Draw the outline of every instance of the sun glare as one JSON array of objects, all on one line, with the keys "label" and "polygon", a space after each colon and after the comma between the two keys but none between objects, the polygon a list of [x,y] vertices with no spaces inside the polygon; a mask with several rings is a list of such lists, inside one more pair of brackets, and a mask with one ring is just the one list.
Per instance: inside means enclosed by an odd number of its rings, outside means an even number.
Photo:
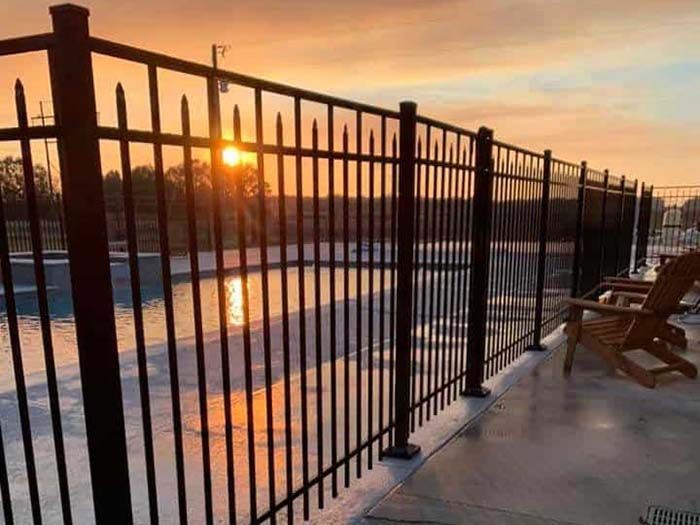
[{"label": "sun glare", "polygon": [[222,159],[225,165],[233,167],[236,166],[241,162],[241,153],[236,147],[230,146],[223,149],[222,155]]}]

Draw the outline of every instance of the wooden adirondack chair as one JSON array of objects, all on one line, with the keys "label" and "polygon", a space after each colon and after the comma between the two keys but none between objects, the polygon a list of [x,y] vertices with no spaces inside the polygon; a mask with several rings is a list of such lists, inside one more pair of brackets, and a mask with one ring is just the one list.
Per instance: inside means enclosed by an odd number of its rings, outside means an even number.
[{"label": "wooden adirondack chair", "polygon": [[[628,306],[631,304],[642,304],[645,300],[654,283],[653,281],[644,281],[627,278],[615,277],[605,277],[603,285],[611,291],[604,301],[607,304],[614,304],[620,306]],[[688,343],[685,331],[682,327],[667,322],[663,328],[659,332],[658,337],[663,340],[668,342],[672,345],[682,349],[687,349]],[[683,313],[679,303],[678,313]]]},{"label": "wooden adirondack chair", "polygon": [[[679,303],[696,280],[700,279],[700,253],[693,253],[681,256],[669,262],[660,270],[656,280],[639,308],[619,306],[578,299],[569,299],[570,315],[565,329],[568,336],[568,346],[564,368],[565,374],[570,374],[576,348],[579,343],[597,353],[613,367],[626,373],[642,385],[651,388],[655,387],[657,375],[677,371],[690,378],[697,378],[697,369],[695,365],[671,351],[661,337],[666,329],[668,317],[676,311]],[[663,362],[664,366],[648,369],[629,358],[626,353],[635,350],[643,350]],[[583,310],[591,310],[601,315],[593,319],[583,320]]]}]

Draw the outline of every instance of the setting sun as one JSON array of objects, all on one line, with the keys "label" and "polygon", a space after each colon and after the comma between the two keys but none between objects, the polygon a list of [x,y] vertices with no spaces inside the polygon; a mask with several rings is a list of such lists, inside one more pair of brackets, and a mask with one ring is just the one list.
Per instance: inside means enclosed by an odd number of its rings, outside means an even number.
[{"label": "setting sun", "polygon": [[236,147],[230,146],[223,149],[222,156],[223,163],[230,167],[237,166],[241,161],[241,153]]}]

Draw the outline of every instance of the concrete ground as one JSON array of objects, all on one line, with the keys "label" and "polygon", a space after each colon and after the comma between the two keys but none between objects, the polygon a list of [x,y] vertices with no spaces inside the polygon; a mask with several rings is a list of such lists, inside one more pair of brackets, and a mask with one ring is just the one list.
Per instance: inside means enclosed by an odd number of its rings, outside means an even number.
[{"label": "concrete ground", "polygon": [[[663,377],[655,390],[645,389],[619,373],[611,375],[601,358],[579,346],[572,376],[566,380],[562,374],[564,347],[554,353],[533,372],[511,389],[368,514],[364,521],[369,525],[397,523],[538,525],[545,524],[633,524],[646,515],[648,505],[659,505],[681,510],[700,511],[700,382],[674,373]],[[700,366],[700,326],[684,325],[690,341],[689,349],[681,354]]]}]

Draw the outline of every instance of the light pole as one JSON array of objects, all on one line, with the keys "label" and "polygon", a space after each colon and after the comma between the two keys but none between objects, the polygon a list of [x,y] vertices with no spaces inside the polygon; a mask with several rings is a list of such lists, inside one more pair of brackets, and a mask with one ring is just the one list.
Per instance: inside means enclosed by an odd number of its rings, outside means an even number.
[{"label": "light pole", "polygon": [[[53,197],[54,191],[53,193],[52,171],[49,152],[49,141],[46,137],[42,140],[44,141],[46,164],[47,173],[49,190],[50,196]],[[42,126],[46,126],[46,119],[52,119],[55,117],[52,115],[46,115],[44,112],[44,102],[50,102],[48,101],[39,101],[40,110],[40,114],[32,118],[32,120],[40,120]]]},{"label": "light pole", "polygon": [[[214,43],[211,47],[211,52],[212,66],[216,71],[218,68],[218,58],[220,55],[223,59],[225,57],[227,52],[231,49],[231,46],[226,44],[218,44]],[[229,82],[226,80],[217,79],[218,86],[221,93],[227,93],[228,91]]]}]

